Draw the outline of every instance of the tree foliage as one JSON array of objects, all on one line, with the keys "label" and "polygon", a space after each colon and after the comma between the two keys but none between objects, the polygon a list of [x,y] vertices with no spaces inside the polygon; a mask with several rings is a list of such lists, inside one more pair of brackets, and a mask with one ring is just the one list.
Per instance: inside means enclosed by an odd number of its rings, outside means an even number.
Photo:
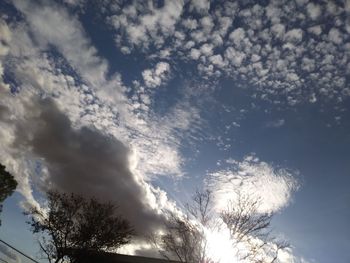
[{"label": "tree foliage", "polygon": [[[13,193],[17,186],[17,183],[13,176],[8,172],[7,173],[6,168],[4,165],[0,164],[0,214],[2,210],[2,204],[5,199]],[[0,221],[0,226],[1,224],[1,219]]]},{"label": "tree foliage", "polygon": [[43,253],[50,262],[62,262],[67,259],[71,262],[79,262],[79,255],[90,252],[102,251],[116,248],[129,243],[134,232],[129,222],[116,214],[117,207],[111,203],[101,203],[94,198],[88,200],[76,194],[67,194],[54,191],[47,192],[48,207],[46,212],[40,209],[34,207],[29,211],[30,219],[29,223],[34,234],[40,234],[39,243]]}]

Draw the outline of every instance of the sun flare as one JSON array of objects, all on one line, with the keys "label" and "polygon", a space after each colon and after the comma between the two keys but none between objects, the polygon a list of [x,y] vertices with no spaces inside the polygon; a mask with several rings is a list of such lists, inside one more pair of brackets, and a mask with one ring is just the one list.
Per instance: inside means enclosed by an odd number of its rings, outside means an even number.
[{"label": "sun flare", "polygon": [[237,250],[236,252],[232,245],[232,239],[231,241],[229,230],[226,228],[222,228],[218,230],[207,230],[206,235],[208,242],[208,253],[211,259],[212,258],[215,262],[224,263],[239,263],[239,260],[237,258]]}]

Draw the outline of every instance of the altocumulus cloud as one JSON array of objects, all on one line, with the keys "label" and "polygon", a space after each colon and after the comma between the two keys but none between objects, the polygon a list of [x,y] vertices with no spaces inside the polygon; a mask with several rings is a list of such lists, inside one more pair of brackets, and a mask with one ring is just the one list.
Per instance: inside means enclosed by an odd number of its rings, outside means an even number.
[{"label": "altocumulus cloud", "polygon": [[[225,74],[239,84],[247,84],[261,93],[261,97],[283,94],[291,105],[301,99],[312,97],[311,103],[317,101],[322,94],[342,98],[347,96],[347,82],[340,77],[346,70],[348,46],[343,35],[346,25],[342,23],[329,30],[320,25],[320,11],[325,11],[330,18],[350,11],[344,7],[337,11],[327,6],[307,5],[307,1],[295,3],[273,1],[266,5],[246,6],[243,1],[225,2],[222,8],[207,1],[165,1],[162,7],[137,1],[132,6],[122,2],[103,1],[98,12],[107,12],[104,26],[112,26],[116,47],[130,57],[136,49],[151,58],[152,62],[134,76],[140,77],[126,86],[120,73],[111,71],[109,61],[101,56],[79,19],[89,1],[36,1],[14,0],[13,4],[19,13],[18,20],[4,19],[0,24],[0,159],[19,180],[19,190],[29,203],[39,205],[32,190],[49,187],[112,201],[120,206],[120,212],[130,219],[138,231],[144,233],[159,229],[164,221],[163,210],[177,208],[168,199],[165,192],[152,186],[151,180],[164,175],[182,176],[185,159],[180,148],[188,139],[203,140],[198,133],[202,124],[200,109],[194,103],[207,85],[185,89],[178,100],[160,115],[152,107],[155,100],[155,95],[174,74],[179,61],[192,63],[202,79],[216,78]],[[209,185],[215,192],[218,207],[223,201],[234,198],[234,191],[238,186],[248,194],[253,193],[263,201],[263,211],[276,211],[286,206],[298,185],[290,172],[278,168],[249,156],[242,161],[231,162],[233,168],[212,173]],[[319,63],[323,64],[321,73],[303,74],[313,72]],[[296,27],[302,16],[306,16],[302,28]],[[132,250],[146,250],[145,246],[139,243]],[[14,82],[3,82],[4,73]],[[309,89],[302,89],[309,83],[318,84]],[[333,62],[343,55],[344,59],[337,64]],[[332,76],[335,86],[328,85]],[[303,90],[307,96],[299,96]],[[233,126],[240,127],[234,121]],[[294,21],[290,26],[288,20]]]},{"label": "altocumulus cloud", "polygon": [[[236,85],[253,88],[260,98],[271,100],[277,103],[286,102],[291,105],[307,101],[313,103],[319,99],[330,99],[336,101],[342,101],[350,95],[349,81],[345,76],[349,74],[349,36],[350,28],[349,19],[350,5],[349,1],[303,1],[246,1],[242,0],[226,1],[194,0],[190,1],[164,1],[164,6],[149,5],[141,1],[112,3],[107,1],[103,10],[106,20],[114,29],[116,46],[121,49],[128,47],[130,54],[137,49],[150,56],[177,62],[193,60],[202,78],[211,79],[224,76],[237,81]],[[283,99],[277,97],[283,94]]]}]

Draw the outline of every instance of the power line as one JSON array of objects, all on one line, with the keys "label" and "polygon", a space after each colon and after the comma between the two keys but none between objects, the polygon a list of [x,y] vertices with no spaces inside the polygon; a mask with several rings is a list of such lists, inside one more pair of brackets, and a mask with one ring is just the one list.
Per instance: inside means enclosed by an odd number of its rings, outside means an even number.
[{"label": "power line", "polygon": [[0,261],[5,263],[9,263],[7,261],[1,258],[0,257]]},{"label": "power line", "polygon": [[0,243],[1,242],[17,252],[23,256],[36,263],[40,263],[39,262],[30,257],[19,250],[12,246],[6,242],[0,239]]}]

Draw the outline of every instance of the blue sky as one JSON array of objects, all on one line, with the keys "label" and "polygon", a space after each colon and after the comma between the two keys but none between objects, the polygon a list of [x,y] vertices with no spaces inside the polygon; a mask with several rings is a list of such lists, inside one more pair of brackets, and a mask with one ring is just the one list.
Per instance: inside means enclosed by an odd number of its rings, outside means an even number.
[{"label": "blue sky", "polygon": [[[350,43],[350,1],[215,1],[203,0],[153,1],[73,0],[49,1],[5,0],[0,5],[0,159],[15,176],[19,183],[18,192],[5,202],[0,236],[33,256],[37,248],[29,232],[24,235],[25,219],[21,212],[29,204],[43,203],[42,191],[49,187],[91,195],[118,202],[137,228],[142,223],[148,231],[157,228],[164,210],[183,206],[197,187],[208,187],[214,191],[215,208],[219,211],[227,200],[234,197],[233,192],[240,184],[243,191],[262,200],[262,210],[276,213],[273,223],[274,230],[291,242],[292,248],[280,262],[348,262],[350,243],[348,222],[350,217],[349,173],[350,169],[349,105]],[[141,253],[145,248],[141,245],[129,249],[129,253]],[[139,207],[143,214],[137,216],[130,206]]]}]

